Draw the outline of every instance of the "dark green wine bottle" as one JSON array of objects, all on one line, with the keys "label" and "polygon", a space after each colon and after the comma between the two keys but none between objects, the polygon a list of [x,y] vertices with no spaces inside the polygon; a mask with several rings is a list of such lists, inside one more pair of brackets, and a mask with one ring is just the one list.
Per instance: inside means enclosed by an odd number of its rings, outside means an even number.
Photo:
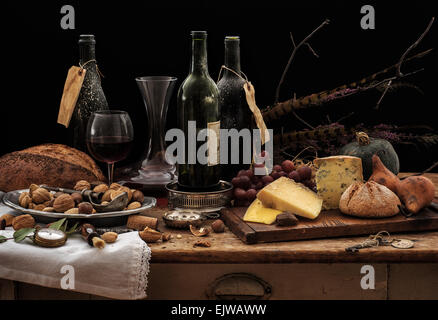
[{"label": "dark green wine bottle", "polygon": [[[220,175],[219,156],[220,130],[220,115],[218,101],[218,89],[215,83],[208,74],[207,53],[207,33],[204,31],[192,31],[192,50],[191,69],[189,74],[179,88],[177,102],[179,128],[184,131],[185,139],[185,163],[178,163],[178,181],[181,186],[188,188],[204,189],[215,187],[219,183]],[[204,141],[197,141],[198,133],[204,129],[209,129],[217,134],[209,134]],[[208,156],[208,161],[199,161],[198,152],[202,146],[207,147],[205,152]],[[195,124],[196,130],[193,129]]]},{"label": "dark green wine bottle", "polygon": [[85,137],[88,120],[93,112],[108,109],[108,104],[102,88],[100,76],[98,72],[96,59],[95,48],[96,41],[94,35],[81,35],[78,42],[79,46],[80,67],[81,65],[86,70],[85,77],[81,89],[72,118],[73,134],[73,146],[82,151],[87,152]]},{"label": "dark green wine bottle", "polygon": [[[221,129],[235,129],[240,132],[243,129],[251,129],[252,113],[246,101],[244,89],[243,88],[245,81],[241,76],[240,53],[240,38],[237,36],[227,36],[225,39],[225,65],[228,69],[223,69],[223,77],[218,81],[219,97],[219,104],[221,112]],[[233,145],[229,139],[228,144],[228,164],[221,164],[221,177],[225,180],[229,181],[236,176],[239,170],[248,169],[251,158],[251,141],[245,141],[240,137],[238,149]],[[232,163],[232,156],[239,151],[238,163]],[[247,159],[244,158],[244,152],[248,152]],[[222,146],[225,146],[224,141]]]}]

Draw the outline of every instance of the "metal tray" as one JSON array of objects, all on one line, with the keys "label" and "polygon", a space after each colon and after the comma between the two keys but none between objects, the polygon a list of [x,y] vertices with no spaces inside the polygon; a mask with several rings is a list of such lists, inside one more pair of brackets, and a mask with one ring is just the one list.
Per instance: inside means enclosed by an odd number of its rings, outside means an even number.
[{"label": "metal tray", "polygon": [[23,192],[28,192],[28,189],[23,189],[9,192],[3,195],[3,203],[9,207],[22,213],[32,215],[38,222],[45,223],[49,223],[63,218],[87,221],[97,227],[116,226],[125,225],[129,215],[140,213],[156,205],[156,199],[152,197],[145,197],[142,207],[135,209],[102,213],[86,214],[71,214],[48,212],[24,208],[18,205],[18,201],[19,195]]}]

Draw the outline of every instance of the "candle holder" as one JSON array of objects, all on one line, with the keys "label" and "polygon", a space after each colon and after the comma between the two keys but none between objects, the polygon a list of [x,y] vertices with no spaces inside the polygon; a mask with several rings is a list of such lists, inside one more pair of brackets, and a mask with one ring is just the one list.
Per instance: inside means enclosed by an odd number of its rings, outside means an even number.
[{"label": "candle holder", "polygon": [[164,138],[165,134],[164,130],[165,128],[168,105],[176,82],[177,78],[164,76],[147,76],[135,78],[145,105],[148,118],[148,147],[145,153],[146,157],[141,162],[140,168],[134,169],[130,173],[128,178],[120,182],[125,185],[130,185],[139,189],[149,190],[153,189],[158,190],[164,190],[166,184],[177,180],[175,164],[169,163],[166,158]]}]

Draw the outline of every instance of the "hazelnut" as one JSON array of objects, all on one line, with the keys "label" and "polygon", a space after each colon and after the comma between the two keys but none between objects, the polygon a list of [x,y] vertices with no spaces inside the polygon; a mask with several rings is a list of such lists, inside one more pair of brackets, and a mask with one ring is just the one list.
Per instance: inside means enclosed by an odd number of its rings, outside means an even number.
[{"label": "hazelnut", "polygon": [[136,209],[141,207],[141,203],[136,201],[131,203],[130,203],[127,208],[129,210]]},{"label": "hazelnut", "polygon": [[18,201],[20,206],[24,208],[28,208],[30,203],[32,203],[32,199],[31,198],[27,192],[22,192],[19,197],[19,201]]},{"label": "hazelnut", "polygon": [[216,233],[223,233],[225,230],[225,226],[222,220],[218,219],[214,221],[211,226],[212,230]]},{"label": "hazelnut", "polygon": [[59,191],[54,194],[54,198],[56,198],[64,194],[66,193],[64,193]]},{"label": "hazelnut", "polygon": [[76,204],[78,204],[82,202],[83,201],[83,197],[81,193],[72,193],[71,196],[75,203]]},{"label": "hazelnut", "polygon": [[73,199],[70,195],[66,194],[64,194],[55,199],[53,206],[55,210],[55,212],[66,212],[66,211],[75,207],[75,203]]},{"label": "hazelnut", "polygon": [[56,210],[52,207],[46,207],[41,211],[46,212],[53,212]]},{"label": "hazelnut", "polygon": [[93,189],[97,186],[102,185],[102,184],[107,185],[104,181],[92,181],[90,184],[92,189]]},{"label": "hazelnut", "polygon": [[118,234],[114,232],[105,232],[102,236],[101,234],[101,239],[102,239],[107,243],[112,243],[116,241],[118,237]]},{"label": "hazelnut", "polygon": [[93,210],[93,206],[88,202],[81,202],[78,206],[78,213],[83,214],[91,214]]},{"label": "hazelnut", "polygon": [[47,201],[51,200],[52,197],[50,192],[47,190],[43,188],[38,188],[32,192],[32,201],[36,204],[41,204]]},{"label": "hazelnut", "polygon": [[132,200],[135,201],[140,202],[138,203],[143,203],[144,201],[144,195],[141,191],[137,190],[135,190],[132,194]]},{"label": "hazelnut", "polygon": [[112,200],[121,194],[125,192],[125,191],[120,190],[120,189],[116,190],[112,190],[110,196],[110,200]]},{"label": "hazelnut", "polygon": [[64,212],[66,214],[78,214],[79,212],[78,208],[72,208]]},{"label": "hazelnut", "polygon": [[161,233],[155,230],[148,227],[146,227],[143,231],[139,231],[139,235],[141,239],[148,243],[156,242],[161,239],[162,235]]},{"label": "hazelnut", "polygon": [[106,184],[101,184],[97,186],[93,189],[93,191],[98,193],[101,192],[105,192],[110,189],[109,188]]},{"label": "hazelnut", "polygon": [[19,230],[23,228],[32,228],[35,226],[35,222],[34,218],[30,215],[28,214],[24,214],[26,215],[21,215],[14,218],[12,222],[13,229],[16,231]]},{"label": "hazelnut", "polygon": [[85,190],[91,189],[91,187],[90,183],[84,180],[79,180],[81,181],[78,181],[74,187],[74,190],[80,191]]},{"label": "hazelnut", "polygon": [[29,194],[32,198],[33,194],[33,192],[39,188],[40,188],[39,186],[35,184],[31,184],[29,187]]}]

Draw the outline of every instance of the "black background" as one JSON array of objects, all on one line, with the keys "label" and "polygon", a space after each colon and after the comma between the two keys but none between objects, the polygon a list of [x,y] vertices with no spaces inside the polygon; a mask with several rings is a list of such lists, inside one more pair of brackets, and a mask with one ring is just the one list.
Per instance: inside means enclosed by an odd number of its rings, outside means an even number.
[{"label": "black background", "polygon": [[[95,34],[97,42],[97,59],[104,76],[103,87],[111,108],[127,110],[130,114],[135,128],[136,146],[128,161],[138,160],[145,146],[147,123],[145,109],[134,78],[147,75],[169,75],[178,77],[178,81],[169,110],[167,127],[174,127],[176,123],[176,91],[189,70],[191,30],[208,30],[209,73],[216,80],[223,61],[223,38],[227,35],[240,35],[242,68],[255,86],[258,107],[263,108],[273,103],[276,87],[291,51],[289,31],[293,31],[296,41],[301,40],[328,17],[332,22],[309,41],[321,57],[316,59],[305,48],[298,52],[281,91],[281,100],[290,99],[295,91],[298,97],[352,82],[397,62],[404,51],[418,38],[436,12],[432,5],[433,1],[273,1],[196,1],[127,1],[103,1],[10,1],[2,2],[2,68],[3,74],[2,97],[1,154],[46,142],[69,143],[68,130],[56,123],[58,109],[67,72],[70,66],[78,64],[78,35],[86,33]],[[351,100],[338,107],[309,110],[300,114],[313,125],[326,123],[328,113],[333,121],[354,110],[355,114],[346,124],[360,123],[423,124],[436,128],[436,119],[438,79],[438,60],[436,50],[420,63],[427,70],[410,79],[424,91],[423,97],[410,88],[388,95],[383,102],[379,111],[372,110],[381,93],[373,93]],[[423,170],[436,159],[436,148],[419,153],[413,149],[400,150],[402,171]],[[360,7],[365,4],[373,4],[376,14],[376,30],[362,30],[360,26]],[[60,27],[61,7],[66,4],[74,5],[76,16],[76,30],[64,30]],[[430,32],[414,53],[437,46],[438,24],[437,20]],[[288,125],[294,129],[303,129],[301,124],[287,118]]]}]

